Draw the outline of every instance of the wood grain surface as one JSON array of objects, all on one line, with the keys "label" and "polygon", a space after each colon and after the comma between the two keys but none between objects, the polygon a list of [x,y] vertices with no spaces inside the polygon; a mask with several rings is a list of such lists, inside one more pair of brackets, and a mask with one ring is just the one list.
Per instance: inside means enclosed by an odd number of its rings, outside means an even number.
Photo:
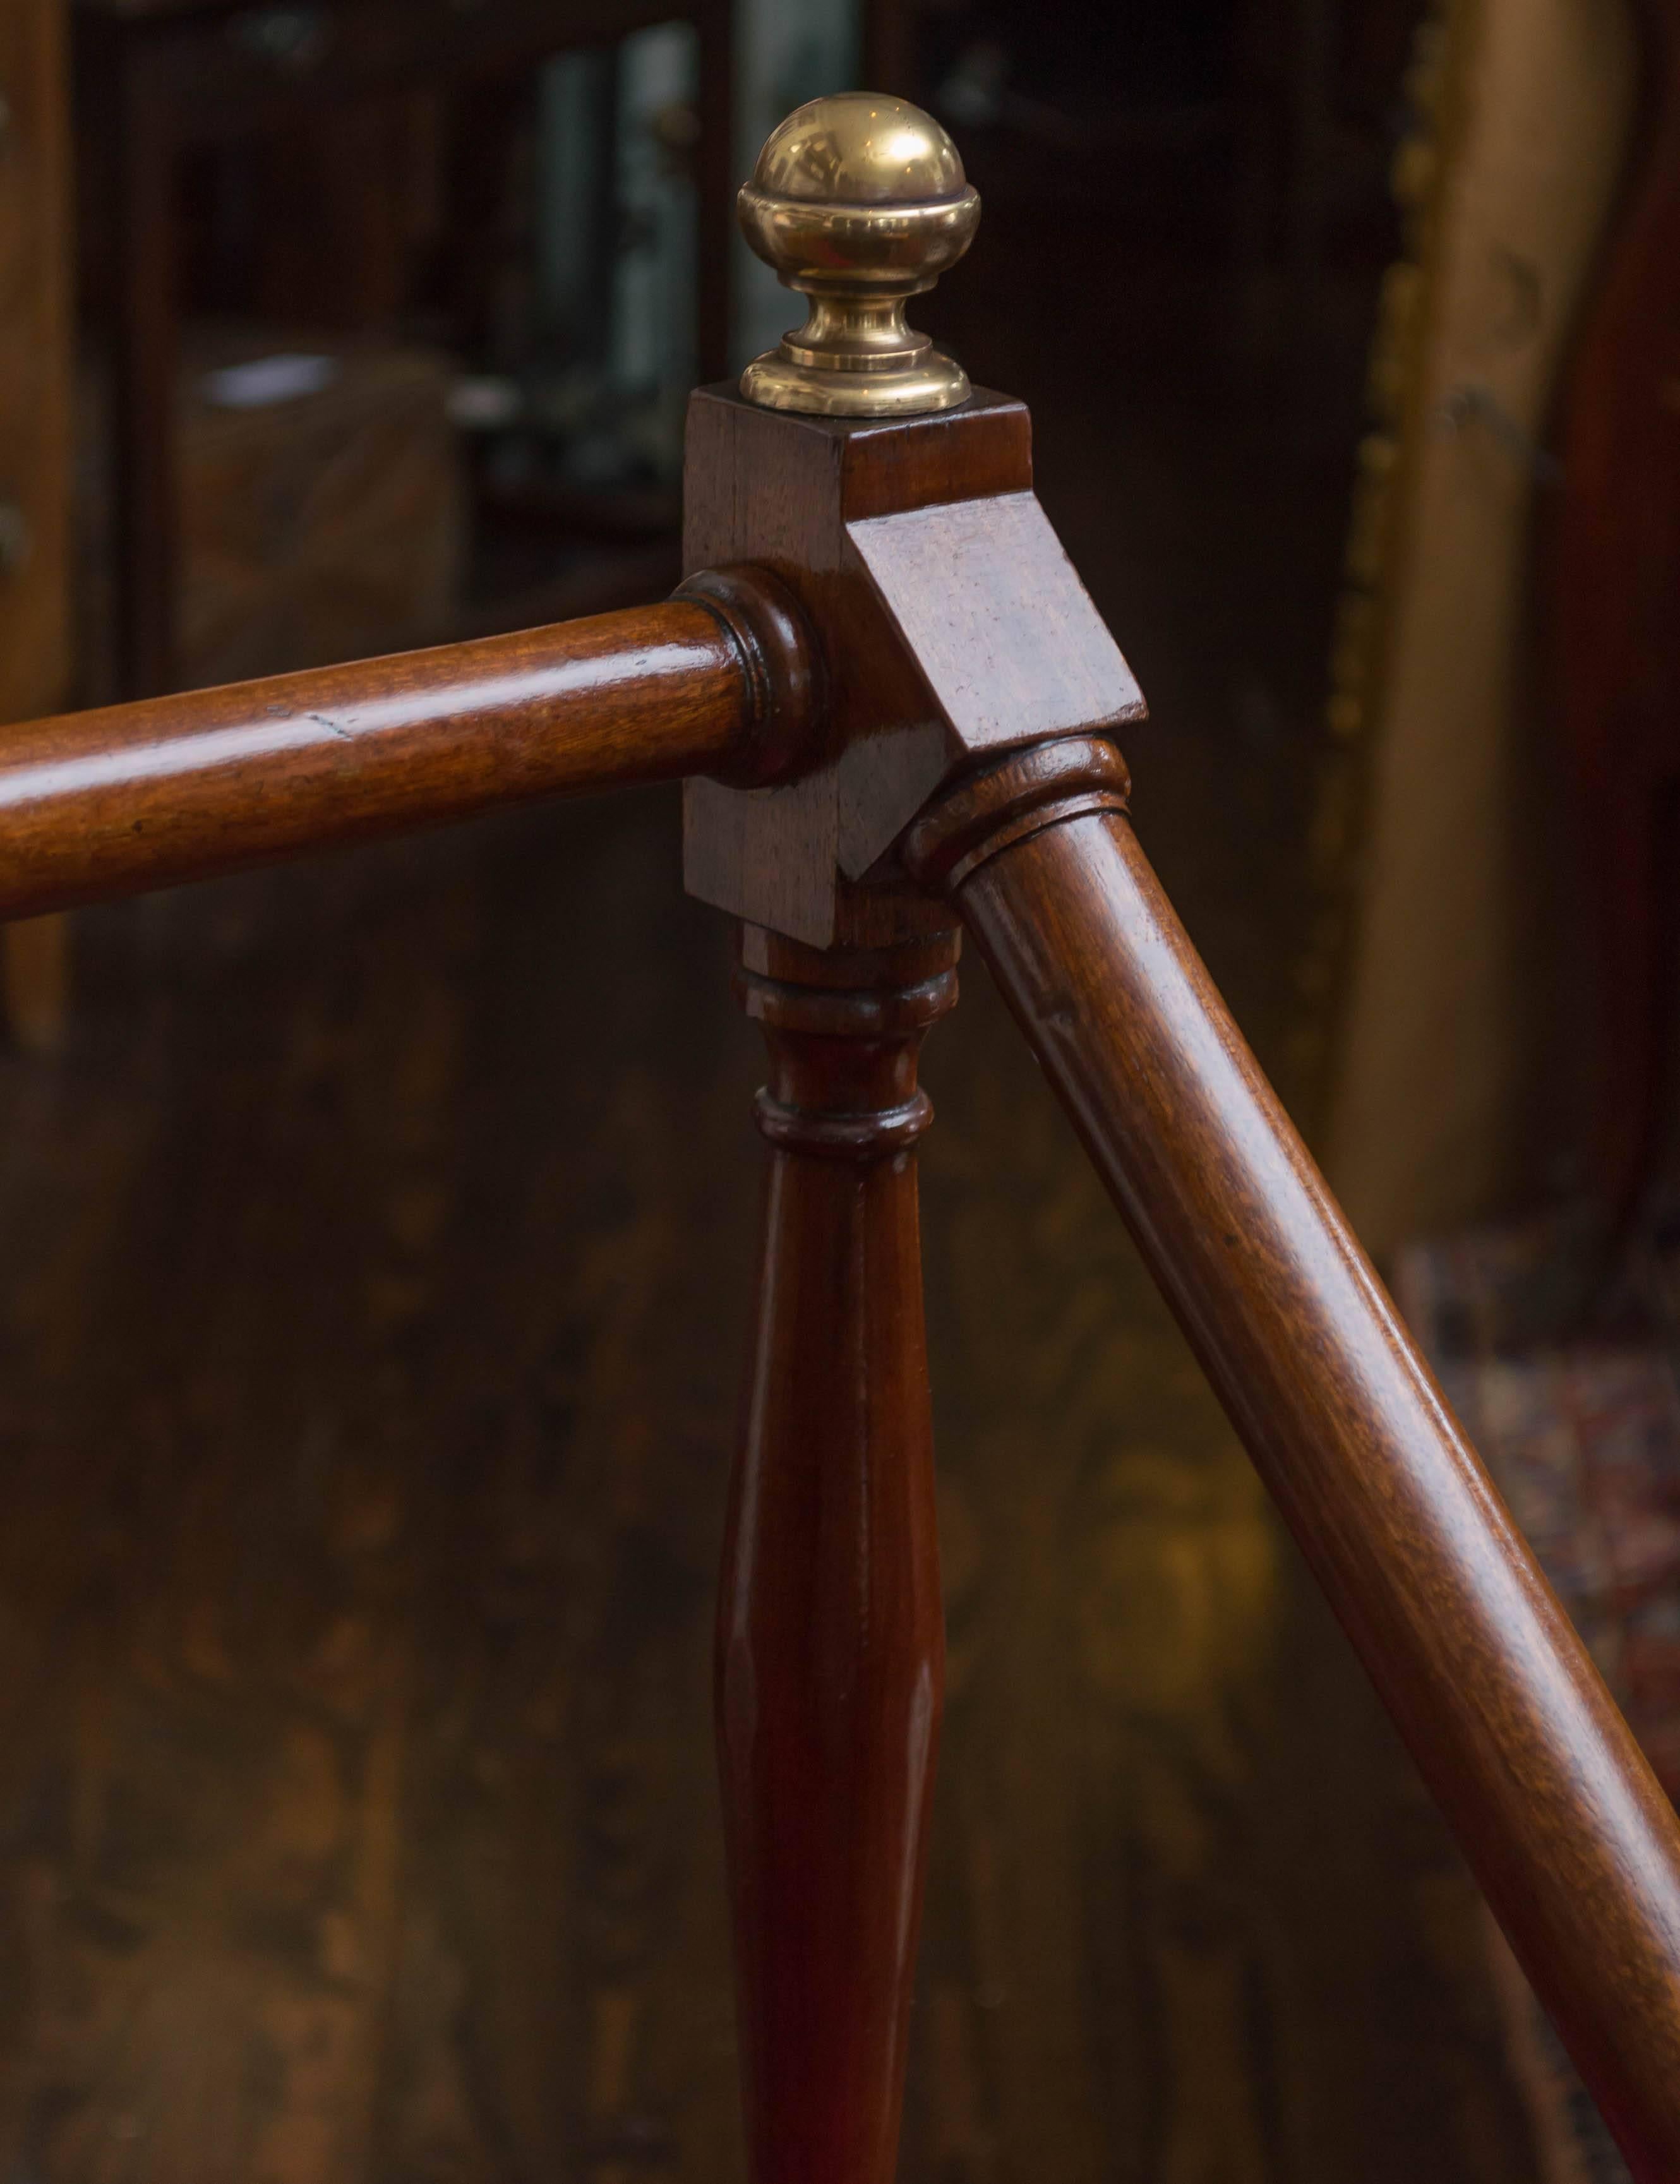
[{"label": "wood grain surface", "polygon": [[790,585],[822,639],[830,669],[829,755],[826,764],[769,798],[747,798],[707,781],[692,783],[685,797],[685,876],[691,891],[715,906],[815,945],[868,945],[913,938],[916,917],[876,930],[866,891],[848,887],[842,875],[843,850],[861,792],[899,812],[877,850],[882,850],[937,784],[948,762],[929,689],[893,634],[847,532],[849,523],[1031,488],[1031,422],[1023,404],[987,393],[950,415],[854,424],[754,408],[732,386],[700,389],[690,398],[685,467],[683,558],[687,571],[748,560],[773,569]]},{"label": "wood grain surface", "polygon": [[956,933],[895,952],[819,954],[749,927],[743,938],[741,995],[766,1038],[771,1068],[756,1111],[770,1151],[754,1330],[724,1553],[716,1638],[716,1717],[734,1921],[748,2144],[755,2184],[891,2184],[895,2173],[943,1683],[943,1619],[937,1551],[932,1424],[924,1318],[915,1147],[932,1114],[915,1078],[922,1035],[956,1000]]},{"label": "wood grain surface", "polygon": [[915,868],[947,885],[1233,1422],[1461,1841],[1495,1910],[1643,2184],[1680,2177],[1680,1825],[1591,1662],[1220,999],[1141,851],[1123,810],[1128,777],[1112,748],[1093,740],[1030,751],[960,785],[920,824],[910,848]]},{"label": "wood grain surface", "polygon": [[1137,720],[1144,710],[1136,681],[1032,493],[1031,422],[1023,404],[984,390],[952,413],[852,422],[755,408],[731,387],[702,388],[691,398],[686,454],[684,562],[688,570],[744,560],[769,566],[787,582],[822,635],[832,693],[827,762],[770,798],[744,797],[712,783],[695,783],[686,800],[685,872],[691,890],[712,905],[821,948],[913,939],[918,922],[909,892],[898,888],[897,928],[887,890],[895,840],[952,766],[977,750]]},{"label": "wood grain surface", "polygon": [[703,772],[774,773],[784,756],[772,738],[798,739],[811,696],[793,624],[772,608],[769,644],[756,642],[754,599],[738,588],[721,605],[693,598],[476,643],[29,723],[6,740],[0,762],[0,914],[32,911],[183,880],[469,814],[497,804]]}]

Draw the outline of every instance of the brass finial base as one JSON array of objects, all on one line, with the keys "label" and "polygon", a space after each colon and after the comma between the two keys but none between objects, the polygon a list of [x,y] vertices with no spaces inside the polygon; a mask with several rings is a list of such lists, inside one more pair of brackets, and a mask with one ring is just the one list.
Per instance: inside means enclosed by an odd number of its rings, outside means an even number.
[{"label": "brass finial base", "polygon": [[967,374],[953,358],[931,347],[925,367],[897,369],[877,375],[846,376],[836,370],[815,369],[789,358],[783,347],[764,354],[748,365],[739,382],[743,395],[757,406],[838,417],[867,418],[937,412],[954,408],[968,399],[971,390]]},{"label": "brass finial base", "polygon": [[892,416],[947,410],[966,400],[971,390],[962,367],[904,322],[908,299],[927,288],[967,250],[981,208],[948,136],[930,117],[901,100],[857,92],[812,102],[788,118],[768,140],[739,198],[739,217],[748,241],[787,285],[810,298],[807,322],[748,366],[741,381],[742,394],[759,406],[841,417]]},{"label": "brass finial base", "polygon": [[825,303],[816,300],[806,326],[789,332],[777,348],[762,354],[747,367],[740,383],[744,397],[760,406],[836,416],[866,417],[932,412],[954,408],[967,399],[971,390],[966,372],[954,359],[904,326],[902,301],[893,307],[902,342],[888,350],[883,345],[848,353],[821,346]]}]

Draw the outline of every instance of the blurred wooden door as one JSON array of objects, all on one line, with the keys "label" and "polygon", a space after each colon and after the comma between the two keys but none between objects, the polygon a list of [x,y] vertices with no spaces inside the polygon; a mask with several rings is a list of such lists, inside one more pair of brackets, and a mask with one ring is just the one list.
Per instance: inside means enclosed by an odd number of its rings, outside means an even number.
[{"label": "blurred wooden door", "polygon": [[[70,249],[68,91],[64,64],[64,0],[7,0],[0,8],[0,723],[54,710],[64,703],[70,653]],[[51,1046],[61,1029],[64,1001],[64,927],[49,918],[5,928],[3,954],[5,1011],[15,1037],[26,1046]]]}]

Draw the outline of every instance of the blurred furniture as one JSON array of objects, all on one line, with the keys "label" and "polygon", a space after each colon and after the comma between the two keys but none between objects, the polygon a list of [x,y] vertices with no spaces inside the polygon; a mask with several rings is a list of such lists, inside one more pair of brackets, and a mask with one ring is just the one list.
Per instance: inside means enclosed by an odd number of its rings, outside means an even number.
[{"label": "blurred furniture", "polygon": [[[69,148],[62,0],[11,0],[0,14],[0,722],[25,717],[64,702],[70,648],[69,572],[70,359]],[[15,1037],[28,1046],[49,1047],[59,1034],[64,1006],[64,933],[61,920],[8,928],[3,951],[5,1012]]]},{"label": "blurred furniture", "polygon": [[[459,437],[448,416],[453,365],[442,354],[379,342],[305,336],[292,343],[273,329],[195,329],[182,343],[172,426],[176,454],[175,671],[190,688],[435,642],[459,634],[466,509]],[[85,378],[80,471],[83,524],[81,674],[84,688],[113,688],[108,436],[100,377]]]},{"label": "blurred furniture", "polygon": [[1588,980],[1595,1013],[1588,1028],[1595,1067],[1588,1133],[1589,1177],[1614,1214],[1656,1227],[1659,1249],[1672,1256],[1680,1169],[1680,4],[1651,0],[1638,10],[1644,43],[1645,103],[1638,151],[1571,368],[1565,404],[1565,480],[1547,593],[1554,619],[1572,834],[1580,862]]},{"label": "blurred furniture", "polygon": [[1638,90],[1631,20],[1621,0],[1446,0],[1423,31],[1409,83],[1414,123],[1394,164],[1408,248],[1387,276],[1335,643],[1328,768],[1319,827],[1327,907],[1310,978],[1340,996],[1338,1045],[1329,1059],[1326,1168],[1366,1246],[1384,1258],[1410,1238],[1475,1220],[1542,1190],[1555,1075],[1541,1067],[1543,1022],[1559,986],[1544,898],[1544,677],[1530,613],[1537,541],[1555,497],[1558,463],[1544,445],[1584,298],[1613,215]]},{"label": "blurred furniture", "polygon": [[[173,649],[179,532],[172,426],[177,351],[177,181],[181,160],[197,146],[285,128],[338,107],[416,86],[464,86],[510,74],[573,46],[613,42],[644,25],[680,19],[693,22],[700,40],[698,177],[698,345],[704,377],[724,370],[727,342],[731,184],[732,13],[728,0],[343,0],[275,8],[243,0],[77,0],[80,75],[107,165],[95,217],[104,224],[112,294],[118,644],[122,687],[134,694],[166,689],[177,679]],[[320,237],[324,259],[344,242],[337,231]]]}]

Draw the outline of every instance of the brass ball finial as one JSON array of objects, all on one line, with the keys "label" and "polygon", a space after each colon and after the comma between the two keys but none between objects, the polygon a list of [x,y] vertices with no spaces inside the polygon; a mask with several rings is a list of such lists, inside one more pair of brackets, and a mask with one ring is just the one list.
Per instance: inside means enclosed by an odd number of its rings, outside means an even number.
[{"label": "brass ball finial", "polygon": [[943,410],[968,398],[970,384],[960,365],[905,324],[908,298],[928,288],[965,253],[978,224],[980,203],[949,136],[929,114],[897,98],[859,92],[816,99],[797,109],[770,136],[737,201],[740,221],[750,246],[787,285],[809,298],[808,320],[748,366],[740,382],[744,397],[762,406],[842,417],[874,417]]}]

